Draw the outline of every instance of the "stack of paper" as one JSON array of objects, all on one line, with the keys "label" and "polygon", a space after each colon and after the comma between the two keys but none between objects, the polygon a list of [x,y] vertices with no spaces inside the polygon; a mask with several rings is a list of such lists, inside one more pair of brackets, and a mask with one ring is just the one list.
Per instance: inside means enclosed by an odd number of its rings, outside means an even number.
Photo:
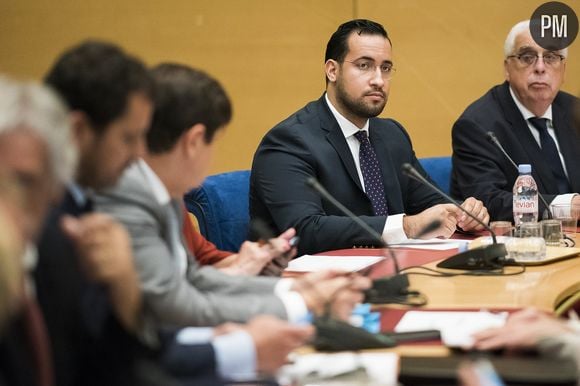
[{"label": "stack of paper", "polygon": [[508,315],[508,312],[494,313],[483,311],[470,312],[458,311],[449,312],[437,311],[409,311],[404,315],[395,328],[395,332],[404,332],[424,330],[439,330],[444,344],[450,347],[457,347],[470,348],[473,344],[472,334],[489,328],[500,327],[504,325]]},{"label": "stack of paper", "polygon": [[298,272],[311,272],[329,269],[337,270],[341,271],[354,272],[362,270],[385,258],[381,256],[331,256],[305,255],[291,261],[286,269],[287,271]]}]

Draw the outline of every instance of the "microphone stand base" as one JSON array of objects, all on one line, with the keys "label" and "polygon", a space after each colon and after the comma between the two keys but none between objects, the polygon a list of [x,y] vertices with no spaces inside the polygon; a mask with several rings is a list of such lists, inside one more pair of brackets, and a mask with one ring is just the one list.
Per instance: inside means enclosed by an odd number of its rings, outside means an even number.
[{"label": "microphone stand base", "polygon": [[372,287],[365,292],[365,303],[383,304],[386,303],[400,303],[402,298],[405,298],[408,294],[409,280],[407,274],[398,274],[393,276],[374,280]]},{"label": "microphone stand base", "polygon": [[506,263],[507,251],[504,244],[493,244],[483,246],[457,254],[444,260],[437,264],[437,268],[442,268],[464,270],[494,270],[501,269]]}]

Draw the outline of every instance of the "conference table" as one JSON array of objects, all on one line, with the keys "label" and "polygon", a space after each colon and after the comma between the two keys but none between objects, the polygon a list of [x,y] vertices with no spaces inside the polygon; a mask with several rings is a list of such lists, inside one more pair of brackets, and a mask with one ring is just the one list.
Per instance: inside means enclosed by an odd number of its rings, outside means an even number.
[{"label": "conference table", "polygon": [[[419,291],[427,297],[428,303],[421,307],[413,307],[390,304],[373,306],[381,312],[381,330],[392,330],[407,310],[468,310],[513,311],[527,307],[533,307],[548,312],[553,312],[562,301],[580,291],[580,256],[577,256],[543,265],[527,266],[525,272],[511,276],[470,276],[434,277],[414,274],[422,271],[414,269],[406,271],[409,275],[410,289]],[[394,253],[401,269],[413,266],[423,266],[435,268],[438,262],[457,253],[457,249],[443,250],[434,250],[403,248],[395,248]],[[450,351],[436,342],[429,342],[420,344],[408,344],[397,347],[395,351],[403,355],[446,355]],[[336,256],[383,256],[384,251],[377,249],[356,248],[324,252],[323,255]],[[372,279],[394,274],[394,267],[391,259],[387,258],[375,264],[366,273]],[[522,269],[517,266],[504,267],[504,273],[515,273]],[[573,237],[579,246],[580,238],[577,232]],[[446,272],[461,272],[456,270],[437,269]]]}]

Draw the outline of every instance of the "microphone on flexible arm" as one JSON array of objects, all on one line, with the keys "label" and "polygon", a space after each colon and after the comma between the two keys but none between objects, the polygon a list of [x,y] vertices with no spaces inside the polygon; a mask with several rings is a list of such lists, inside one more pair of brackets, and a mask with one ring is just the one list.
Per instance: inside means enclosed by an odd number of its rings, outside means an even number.
[{"label": "microphone on flexible arm", "polygon": [[[403,341],[435,340],[440,339],[440,332],[436,330],[428,330],[411,333],[372,333],[331,317],[330,313],[325,313],[322,317],[314,317],[313,324],[316,329],[316,336],[312,344],[318,351],[337,351],[392,347]],[[374,280],[371,288],[365,292],[364,302],[371,303],[387,303],[407,301],[407,304],[418,306],[426,304],[426,298],[418,292],[408,290],[408,276],[400,274],[398,262],[392,250],[377,232],[355,215],[331,195],[315,178],[307,179],[306,184],[316,191],[368,233],[380,245],[389,251],[389,256],[393,261],[396,275]],[[442,225],[439,220],[427,226],[422,232],[430,232]],[[418,300],[414,302],[408,301],[414,298]]]},{"label": "microphone on flexible arm", "polygon": [[[374,280],[372,288],[366,291],[365,296],[365,302],[381,304],[395,302],[399,302],[409,295],[409,282],[407,274],[400,274],[400,268],[396,257],[393,251],[383,239],[380,234],[363,221],[328,192],[315,177],[311,177],[306,180],[306,185],[313,189],[348,217],[354,221],[357,225],[368,233],[379,246],[388,251],[388,256],[393,262],[395,275]],[[439,221],[435,221],[427,226],[421,233],[428,233],[442,225]]]},{"label": "microphone on flexible arm", "polygon": [[[505,157],[513,166],[518,172],[518,165],[517,165],[502,146],[494,132],[488,131],[486,135],[489,141],[497,147],[502,153]],[[553,219],[553,215],[547,202],[541,193],[538,190],[538,196],[544,205],[548,214],[548,219]]]},{"label": "microphone on flexible arm", "polygon": [[441,195],[443,197],[481,225],[491,234],[492,238],[493,244],[483,246],[457,254],[440,262],[437,266],[441,268],[468,270],[494,270],[500,268],[505,264],[506,260],[507,251],[504,244],[497,243],[496,235],[488,225],[483,222],[471,213],[463,208],[460,204],[429,181],[412,166],[408,163],[404,163],[401,170],[404,174]]}]

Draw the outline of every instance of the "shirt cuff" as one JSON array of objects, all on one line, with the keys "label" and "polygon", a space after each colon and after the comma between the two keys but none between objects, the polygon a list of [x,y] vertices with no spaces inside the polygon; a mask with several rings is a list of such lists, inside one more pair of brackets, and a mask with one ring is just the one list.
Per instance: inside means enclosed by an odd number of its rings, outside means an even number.
[{"label": "shirt cuff", "polygon": [[213,328],[197,327],[189,327],[181,329],[176,336],[176,341],[180,344],[188,345],[206,343],[212,340],[213,336]]},{"label": "shirt cuff", "polygon": [[564,194],[558,195],[550,202],[550,206],[551,205],[563,204],[572,205],[572,201],[575,196],[579,194],[577,193],[570,193],[568,194]]},{"label": "shirt cuff", "polygon": [[228,334],[222,335],[215,337],[212,343],[215,351],[217,368],[218,375],[225,379],[238,380],[256,379],[257,367],[256,349],[252,339],[248,332],[241,330]]},{"label": "shirt cuff", "polygon": [[307,306],[302,296],[298,292],[290,290],[294,283],[294,279],[286,278],[282,278],[275,284],[274,293],[282,302],[285,308],[288,321],[295,324],[301,324],[309,322],[311,319]]},{"label": "shirt cuff", "polygon": [[387,244],[399,243],[408,239],[408,238],[404,231],[403,226],[403,220],[404,214],[398,214],[394,215],[388,215],[382,234],[383,238]]}]

